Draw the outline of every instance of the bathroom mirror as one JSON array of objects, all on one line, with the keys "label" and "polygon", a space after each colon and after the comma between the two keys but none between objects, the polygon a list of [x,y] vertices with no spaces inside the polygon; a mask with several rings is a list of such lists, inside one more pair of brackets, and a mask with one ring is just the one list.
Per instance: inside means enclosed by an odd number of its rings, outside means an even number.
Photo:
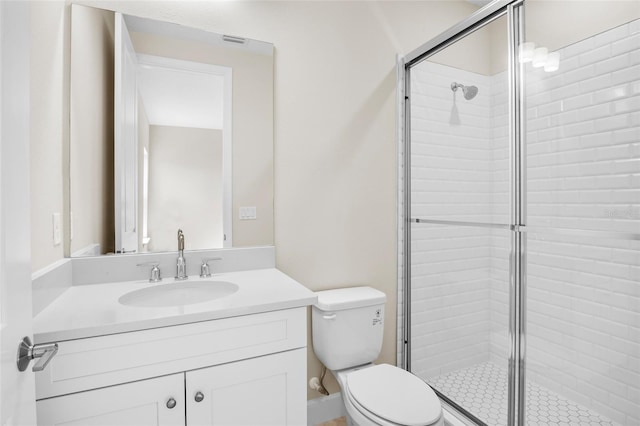
[{"label": "bathroom mirror", "polygon": [[126,15],[73,3],[71,7],[69,170],[69,251],[72,256],[171,251],[177,249],[176,232],[180,227],[185,233],[185,248],[190,250],[263,245],[273,245],[273,44],[190,28],[181,25]]}]

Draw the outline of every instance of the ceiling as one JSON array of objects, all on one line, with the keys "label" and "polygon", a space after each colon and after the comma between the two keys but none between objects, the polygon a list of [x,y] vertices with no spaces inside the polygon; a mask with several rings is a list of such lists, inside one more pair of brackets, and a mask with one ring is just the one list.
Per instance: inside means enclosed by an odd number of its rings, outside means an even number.
[{"label": "ceiling", "polygon": [[492,0],[467,0],[468,2],[473,4],[479,7],[482,7],[492,2],[490,1]]}]

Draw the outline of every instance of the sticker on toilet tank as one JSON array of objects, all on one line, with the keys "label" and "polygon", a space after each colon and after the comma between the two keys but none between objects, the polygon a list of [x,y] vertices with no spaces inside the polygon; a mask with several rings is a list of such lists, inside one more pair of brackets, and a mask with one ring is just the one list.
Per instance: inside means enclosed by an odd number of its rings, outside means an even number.
[{"label": "sticker on toilet tank", "polygon": [[373,317],[372,325],[374,326],[382,324],[383,320],[382,315],[382,310],[380,309],[376,309],[374,319]]}]

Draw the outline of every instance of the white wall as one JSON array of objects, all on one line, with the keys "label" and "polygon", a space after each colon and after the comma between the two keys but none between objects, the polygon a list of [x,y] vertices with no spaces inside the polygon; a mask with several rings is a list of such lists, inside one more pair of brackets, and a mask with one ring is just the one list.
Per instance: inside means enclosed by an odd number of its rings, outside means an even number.
[{"label": "white wall", "polygon": [[63,200],[64,186],[63,182],[64,164],[69,164],[64,158],[65,140],[68,135],[64,116],[66,109],[65,103],[68,87],[65,82],[65,61],[63,50],[68,36],[65,32],[65,26],[68,21],[68,12],[63,2],[41,2],[31,7],[31,82],[30,105],[31,147],[30,151],[31,207],[31,258],[33,271],[42,268],[64,257],[64,248],[62,244],[54,246],[52,235],[52,213],[63,214],[65,208]]}]

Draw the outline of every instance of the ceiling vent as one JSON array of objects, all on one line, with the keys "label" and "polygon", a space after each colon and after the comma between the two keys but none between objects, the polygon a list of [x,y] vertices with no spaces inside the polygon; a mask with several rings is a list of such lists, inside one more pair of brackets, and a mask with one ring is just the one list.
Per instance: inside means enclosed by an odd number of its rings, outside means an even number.
[{"label": "ceiling vent", "polygon": [[222,37],[223,41],[239,44],[245,44],[247,41],[247,39],[239,37],[231,36],[227,35],[223,35]]}]

